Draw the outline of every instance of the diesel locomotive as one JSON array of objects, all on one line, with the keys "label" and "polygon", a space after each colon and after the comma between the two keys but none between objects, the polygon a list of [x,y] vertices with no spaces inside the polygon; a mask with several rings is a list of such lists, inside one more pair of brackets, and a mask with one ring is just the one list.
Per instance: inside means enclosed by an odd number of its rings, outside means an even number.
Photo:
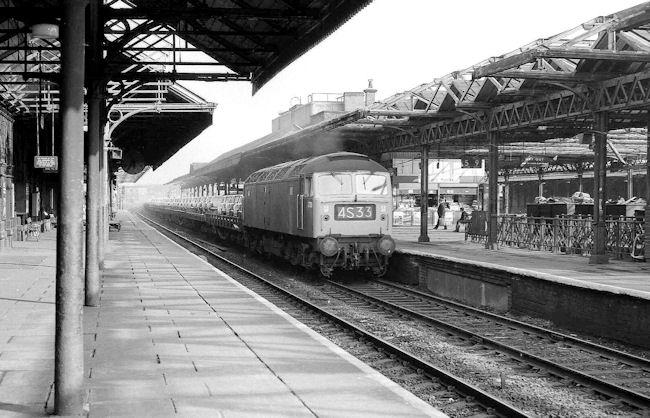
[{"label": "diesel locomotive", "polygon": [[330,277],[335,270],[367,270],[379,277],[386,272],[388,261],[395,249],[395,243],[391,236],[393,202],[389,174],[384,167],[362,154],[339,152],[280,164],[259,170],[251,174],[244,183],[243,194],[235,195],[158,200],[145,205],[149,212],[177,223],[193,223],[197,227],[210,230],[222,238],[236,241],[256,252],[274,255],[310,269],[318,267],[324,276]]}]

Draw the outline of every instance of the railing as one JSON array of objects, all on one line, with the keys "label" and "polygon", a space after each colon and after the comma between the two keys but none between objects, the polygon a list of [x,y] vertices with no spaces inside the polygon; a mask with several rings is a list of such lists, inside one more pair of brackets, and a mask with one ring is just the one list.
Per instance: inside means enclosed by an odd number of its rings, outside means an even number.
[{"label": "railing", "polygon": [[[591,217],[557,217],[553,218],[531,217],[516,215],[498,215],[497,220],[497,245],[541,251],[549,251],[557,253],[589,255],[593,247],[594,235],[593,221]],[[621,217],[606,220],[606,251],[619,259],[631,256],[636,237],[645,233],[644,222],[638,219]],[[466,240],[483,241],[487,238],[486,225],[478,225],[487,221],[485,216],[481,220],[477,219],[470,223],[466,231]]]}]

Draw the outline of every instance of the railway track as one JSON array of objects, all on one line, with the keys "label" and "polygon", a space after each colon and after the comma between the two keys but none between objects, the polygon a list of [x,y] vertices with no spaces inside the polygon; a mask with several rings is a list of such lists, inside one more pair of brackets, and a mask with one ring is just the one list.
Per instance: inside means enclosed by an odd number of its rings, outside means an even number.
[{"label": "railway track", "polygon": [[[346,285],[329,280],[330,285],[366,302],[421,320],[463,339],[472,341],[510,356],[518,361],[526,362],[534,370],[545,372],[586,387],[615,401],[621,401],[639,410],[650,411],[650,361],[584,340],[521,322],[513,319],[483,311],[385,281],[365,282]],[[349,297],[343,293],[333,297]]]},{"label": "railway track", "polygon": [[232,277],[278,306],[302,322],[344,345],[354,347],[354,354],[384,374],[392,376],[399,375],[401,380],[408,380],[410,387],[420,388],[419,392],[425,392],[434,398],[449,400],[441,410],[456,415],[485,416],[524,417],[528,415],[523,411],[458,377],[453,375],[410,353],[355,324],[275,284],[261,276],[237,264],[208,248],[205,244],[172,230],[161,224],[139,213],[139,216],[162,232],[184,242],[196,252],[208,256],[210,261],[219,264],[219,268],[227,267],[228,272]]}]

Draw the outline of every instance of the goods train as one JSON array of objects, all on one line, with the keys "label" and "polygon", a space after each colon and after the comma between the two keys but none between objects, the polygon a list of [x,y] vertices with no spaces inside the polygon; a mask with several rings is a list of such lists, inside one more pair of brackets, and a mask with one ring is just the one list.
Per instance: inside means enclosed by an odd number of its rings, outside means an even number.
[{"label": "goods train", "polygon": [[395,243],[391,236],[393,206],[389,172],[384,167],[362,154],[340,152],[284,163],[262,169],[251,174],[244,183],[243,194],[154,200],[146,205],[147,211],[167,220],[211,231],[223,239],[234,240],[256,252],[274,255],[310,269],[319,268],[323,276],[330,277],[335,270],[367,270],[379,277],[386,272],[388,261],[395,249]]}]

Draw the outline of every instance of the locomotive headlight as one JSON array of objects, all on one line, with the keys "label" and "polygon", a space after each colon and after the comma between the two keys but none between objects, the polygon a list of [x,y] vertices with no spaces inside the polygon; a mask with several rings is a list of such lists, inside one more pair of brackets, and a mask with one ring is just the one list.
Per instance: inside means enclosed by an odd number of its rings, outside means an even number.
[{"label": "locomotive headlight", "polygon": [[320,239],[319,247],[320,251],[324,256],[328,257],[336,255],[338,253],[339,249],[338,241],[334,238],[330,236]]},{"label": "locomotive headlight", "polygon": [[380,253],[384,255],[390,255],[395,249],[395,243],[393,239],[391,237],[387,236],[382,236],[377,242],[377,248]]},{"label": "locomotive headlight", "polygon": [[382,221],[386,220],[386,216],[385,214],[381,214],[380,216],[380,220]]},{"label": "locomotive headlight", "polygon": [[325,221],[329,221],[330,219],[330,215],[327,215],[327,214],[323,216],[323,220]]}]

